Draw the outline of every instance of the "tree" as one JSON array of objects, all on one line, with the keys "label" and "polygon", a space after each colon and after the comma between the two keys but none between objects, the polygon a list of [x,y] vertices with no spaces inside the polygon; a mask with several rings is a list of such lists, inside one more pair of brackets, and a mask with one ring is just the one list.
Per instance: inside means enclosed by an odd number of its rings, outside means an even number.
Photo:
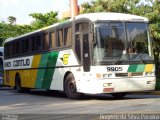
[{"label": "tree", "polygon": [[16,37],[23,34],[39,29],[43,27],[45,27],[53,24],[54,23],[58,22],[58,18],[56,18],[58,14],[59,13],[55,12],[51,11],[51,12],[43,14],[39,13],[34,13],[29,15],[31,16],[36,19],[35,20],[31,25],[18,25],[14,24],[16,23],[16,17],[12,16],[9,16],[8,18],[9,24],[4,22],[0,22],[0,46],[2,45],[4,40],[11,37]]},{"label": "tree", "polygon": [[82,13],[98,12],[117,12],[126,13],[130,13],[131,10],[133,10],[133,8],[136,8],[138,3],[141,1],[139,0],[94,0],[96,1],[87,2],[83,3],[82,6]]},{"label": "tree", "polygon": [[5,39],[12,37],[15,37],[29,32],[33,31],[33,30],[32,26],[28,25],[15,25],[9,24],[2,22],[0,22],[0,45],[1,47]]},{"label": "tree", "polygon": [[16,17],[12,16],[10,16],[6,19],[8,19],[8,21],[11,25],[16,24]]},{"label": "tree", "polygon": [[2,45],[4,40],[11,37],[16,37],[23,34],[39,29],[43,27],[45,27],[53,24],[54,23],[58,22],[58,18],[57,17],[58,13],[56,12],[51,11],[51,12],[43,14],[41,13],[34,13],[29,15],[36,19],[35,20],[31,25],[18,25],[14,24],[16,23],[16,17],[13,16],[9,16],[8,18],[9,24],[8,24],[4,22],[0,22],[0,46]]},{"label": "tree", "polygon": [[32,22],[32,25],[34,30],[39,29],[43,27],[45,27],[53,24],[54,23],[58,22],[58,18],[57,17],[58,13],[56,12],[51,11],[51,12],[43,14],[41,13],[33,13],[28,16],[30,16],[36,19],[34,20],[36,21]]}]

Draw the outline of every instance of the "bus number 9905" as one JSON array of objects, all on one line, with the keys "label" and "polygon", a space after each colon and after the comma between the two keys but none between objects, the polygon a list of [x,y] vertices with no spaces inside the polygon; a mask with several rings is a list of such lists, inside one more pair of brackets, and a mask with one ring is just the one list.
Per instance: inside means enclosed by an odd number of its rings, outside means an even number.
[{"label": "bus number 9905", "polygon": [[123,70],[122,67],[107,67],[107,71],[122,71]]}]

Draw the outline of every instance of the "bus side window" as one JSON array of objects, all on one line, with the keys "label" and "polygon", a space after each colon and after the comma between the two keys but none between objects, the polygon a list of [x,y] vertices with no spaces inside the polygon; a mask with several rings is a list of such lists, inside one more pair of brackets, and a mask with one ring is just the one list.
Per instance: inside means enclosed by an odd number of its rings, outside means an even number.
[{"label": "bus side window", "polygon": [[21,49],[22,49],[21,53],[24,54],[25,54],[25,42],[24,44],[25,40],[22,39],[21,42]]},{"label": "bus side window", "polygon": [[16,44],[16,55],[19,55],[21,53],[20,46],[20,41],[17,41]]},{"label": "bus side window", "polygon": [[89,22],[79,22],[81,23],[76,23],[75,28],[76,33],[77,32],[90,30],[89,29]]},{"label": "bus side window", "polygon": [[71,45],[72,37],[71,27],[68,27],[64,29],[64,46],[70,46]]},{"label": "bus side window", "polygon": [[63,29],[59,29],[57,32],[57,47],[63,47]]},{"label": "bus side window", "polygon": [[41,37],[42,36],[38,35],[36,37],[36,51],[40,51],[41,49],[42,44]]},{"label": "bus side window", "polygon": [[22,53],[24,54],[29,53],[29,39],[24,39],[26,40],[22,40]]},{"label": "bus side window", "polygon": [[[19,52],[19,46],[20,48],[19,43],[18,41],[14,41],[12,45],[13,45],[13,56],[16,56]],[[11,51],[10,50],[10,52],[11,52]]]},{"label": "bus side window", "polygon": [[35,36],[31,37],[30,41],[31,39],[31,51],[34,52],[35,52],[36,49],[35,48],[36,43],[35,38]]},{"label": "bus side window", "polygon": [[78,57],[79,61],[81,61],[81,49],[80,36],[81,35],[77,34],[75,36],[75,50]]},{"label": "bus side window", "polygon": [[9,44],[5,44],[4,48],[5,58],[8,58],[9,56]]},{"label": "bus side window", "polygon": [[55,32],[53,32],[55,31],[51,32],[51,47],[53,50],[56,46],[55,41],[56,43],[55,38]]},{"label": "bus side window", "polygon": [[8,48],[9,46],[8,53],[8,57],[14,56],[13,55],[13,44],[9,44]]},{"label": "bus side window", "polygon": [[48,33],[44,33],[46,34],[43,34],[43,40],[42,38],[43,42],[43,50],[48,50],[49,48],[49,37]]}]

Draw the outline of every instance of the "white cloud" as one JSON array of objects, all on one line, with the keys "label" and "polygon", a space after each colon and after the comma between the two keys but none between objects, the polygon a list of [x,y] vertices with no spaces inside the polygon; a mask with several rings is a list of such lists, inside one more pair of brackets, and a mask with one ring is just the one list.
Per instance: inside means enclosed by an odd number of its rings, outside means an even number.
[{"label": "white cloud", "polygon": [[0,0],[0,5],[6,7],[7,7],[18,4],[19,3],[21,3],[19,1],[21,0]]}]

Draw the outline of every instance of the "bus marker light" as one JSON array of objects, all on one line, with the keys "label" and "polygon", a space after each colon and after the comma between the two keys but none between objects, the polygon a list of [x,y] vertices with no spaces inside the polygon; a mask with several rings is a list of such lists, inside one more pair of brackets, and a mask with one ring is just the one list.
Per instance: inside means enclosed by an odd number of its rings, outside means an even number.
[{"label": "bus marker light", "polygon": [[149,76],[149,72],[145,72],[145,76]]},{"label": "bus marker light", "polygon": [[108,87],[112,86],[112,83],[105,83],[104,82],[103,87]]},{"label": "bus marker light", "polygon": [[108,87],[108,85],[109,84],[105,83],[104,82],[103,87]]},{"label": "bus marker light", "polygon": [[132,77],[132,72],[128,72],[128,77]]}]

